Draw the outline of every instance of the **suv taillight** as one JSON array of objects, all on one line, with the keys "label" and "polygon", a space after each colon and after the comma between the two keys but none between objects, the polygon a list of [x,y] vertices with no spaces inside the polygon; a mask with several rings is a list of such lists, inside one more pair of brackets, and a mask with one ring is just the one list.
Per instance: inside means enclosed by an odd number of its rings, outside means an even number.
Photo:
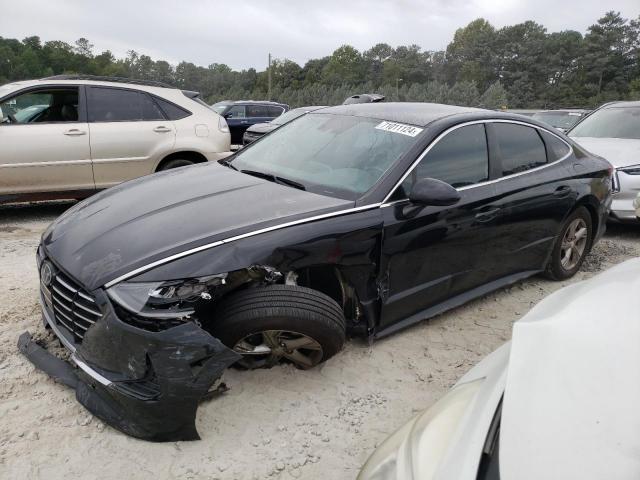
[{"label": "suv taillight", "polygon": [[219,116],[218,127],[219,130],[223,133],[229,133],[229,128],[225,119],[221,116]]}]

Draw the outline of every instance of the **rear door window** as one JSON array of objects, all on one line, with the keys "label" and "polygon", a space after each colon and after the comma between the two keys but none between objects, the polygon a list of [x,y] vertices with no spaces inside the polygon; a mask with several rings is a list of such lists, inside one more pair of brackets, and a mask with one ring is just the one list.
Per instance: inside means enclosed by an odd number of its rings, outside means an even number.
[{"label": "rear door window", "polygon": [[492,126],[494,130],[502,161],[502,176],[506,176],[526,171],[547,164],[547,156],[545,146],[536,128],[529,127],[522,125],[506,123],[494,123]]},{"label": "rear door window", "polygon": [[158,120],[165,120],[164,114],[150,96],[144,92],[114,88],[90,87],[87,91],[89,122],[96,122],[148,121]]},{"label": "rear door window", "polygon": [[247,117],[270,117],[267,106],[261,105],[249,105],[246,107]]},{"label": "rear door window", "polygon": [[275,106],[268,106],[267,108],[269,117],[277,117],[281,115],[284,111],[285,110],[281,107]]}]

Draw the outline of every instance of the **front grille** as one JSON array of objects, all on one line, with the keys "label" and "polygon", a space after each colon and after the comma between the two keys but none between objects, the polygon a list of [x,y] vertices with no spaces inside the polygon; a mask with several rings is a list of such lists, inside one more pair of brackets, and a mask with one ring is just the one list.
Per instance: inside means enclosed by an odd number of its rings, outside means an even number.
[{"label": "front grille", "polygon": [[73,336],[74,341],[80,343],[89,327],[102,317],[101,313],[92,296],[60,271],[55,271],[48,286],[41,283],[42,292],[46,302],[55,319],[56,324],[68,330]]}]

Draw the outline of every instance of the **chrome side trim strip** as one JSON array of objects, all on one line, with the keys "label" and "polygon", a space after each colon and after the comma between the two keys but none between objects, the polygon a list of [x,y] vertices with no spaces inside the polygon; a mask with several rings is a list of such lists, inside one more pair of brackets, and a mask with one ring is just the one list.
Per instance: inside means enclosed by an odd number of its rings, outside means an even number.
[{"label": "chrome side trim strip", "polygon": [[336,217],[352,213],[379,208],[382,203],[377,203],[364,206],[352,208],[306,218],[268,227],[207,244],[164,258],[138,268],[112,280],[104,285],[105,288],[109,288],[121,282],[160,265],[168,263],[174,260],[188,256],[195,253],[246,238],[257,235],[293,226],[329,218]]},{"label": "chrome side trim strip", "polygon": [[388,200],[411,172],[415,169],[420,162],[437,143],[449,133],[459,128],[469,125],[491,123],[508,123],[522,125],[544,131],[554,136],[563,142],[569,148],[569,152],[561,158],[551,163],[525,171],[516,173],[503,177],[463,187],[457,188],[458,192],[490,184],[495,183],[549,167],[569,157],[573,152],[572,146],[557,134],[545,128],[532,124],[513,120],[501,119],[483,119],[462,123],[449,128],[439,135],[422,153],[414,162],[400,179],[394,186],[382,202],[383,207],[389,206],[397,202],[388,202]]},{"label": "chrome side trim strip", "polygon": [[73,354],[71,358],[74,363],[87,374],[94,379],[100,383],[105,386],[111,386],[112,382],[94,370],[76,356],[78,355]]}]

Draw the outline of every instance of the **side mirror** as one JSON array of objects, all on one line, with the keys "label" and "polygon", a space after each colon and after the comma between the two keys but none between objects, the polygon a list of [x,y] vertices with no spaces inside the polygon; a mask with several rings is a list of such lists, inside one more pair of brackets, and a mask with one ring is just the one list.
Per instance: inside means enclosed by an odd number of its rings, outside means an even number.
[{"label": "side mirror", "polygon": [[230,113],[226,113],[222,116],[226,119],[228,119],[232,117],[232,114]]},{"label": "side mirror", "polygon": [[427,206],[450,206],[459,202],[461,197],[458,191],[450,185],[442,181],[431,178],[425,178],[418,180],[413,186],[409,198],[412,203]]}]

